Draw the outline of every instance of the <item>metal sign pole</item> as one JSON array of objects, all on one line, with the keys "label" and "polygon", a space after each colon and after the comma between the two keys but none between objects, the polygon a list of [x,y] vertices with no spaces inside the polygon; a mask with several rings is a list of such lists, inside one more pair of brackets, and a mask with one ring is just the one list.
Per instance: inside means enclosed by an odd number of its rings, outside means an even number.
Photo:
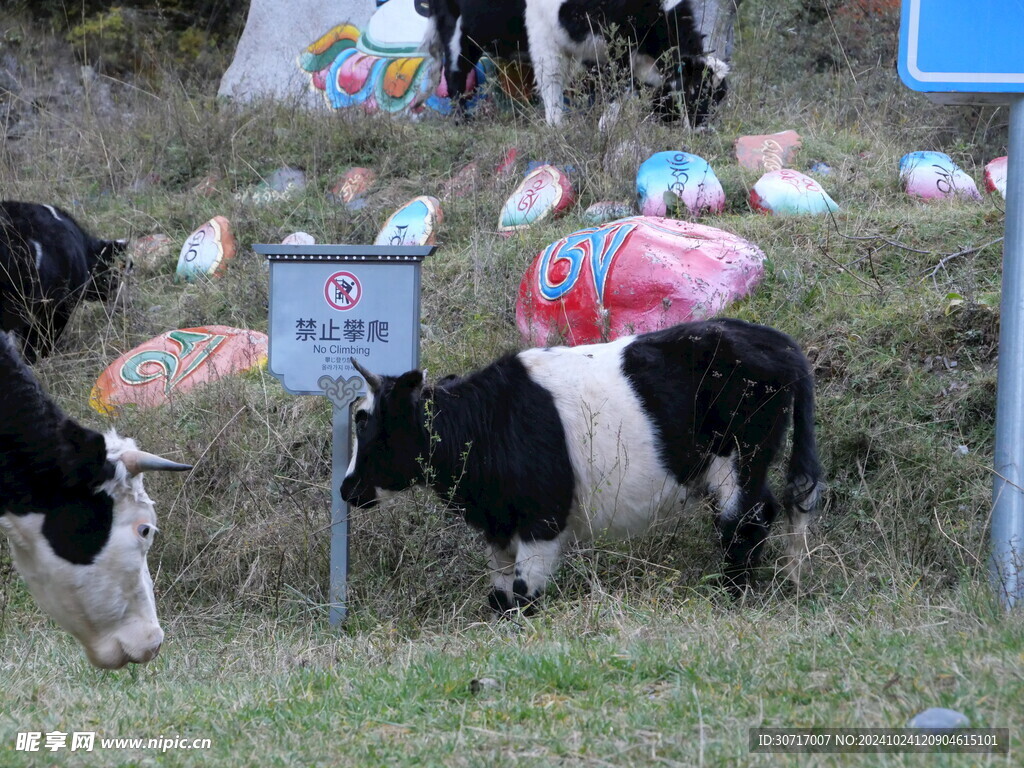
[{"label": "metal sign pole", "polygon": [[990,536],[991,545],[990,570],[997,596],[1004,608],[1011,609],[1024,597],[1024,463],[1024,96],[1018,96],[1010,106],[1009,141],[1006,198],[1006,214],[1002,280],[994,469],[993,503]]}]

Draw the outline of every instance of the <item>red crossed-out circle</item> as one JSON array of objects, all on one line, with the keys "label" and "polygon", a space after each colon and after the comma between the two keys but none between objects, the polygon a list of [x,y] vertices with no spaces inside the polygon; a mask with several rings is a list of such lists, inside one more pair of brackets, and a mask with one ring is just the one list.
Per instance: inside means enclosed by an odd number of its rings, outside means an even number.
[{"label": "red crossed-out circle", "polygon": [[333,274],[327,279],[324,289],[324,296],[329,306],[336,310],[345,311],[353,309],[358,303],[362,296],[361,284],[357,277],[348,271],[341,271]]}]

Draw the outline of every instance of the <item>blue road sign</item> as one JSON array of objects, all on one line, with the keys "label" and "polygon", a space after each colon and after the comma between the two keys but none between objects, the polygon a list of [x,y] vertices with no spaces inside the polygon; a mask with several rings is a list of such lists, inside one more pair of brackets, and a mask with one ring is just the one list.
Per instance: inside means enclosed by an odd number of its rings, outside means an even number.
[{"label": "blue road sign", "polygon": [[924,92],[933,100],[946,103],[1000,103],[1012,101],[1014,94],[1024,93],[1024,48],[1019,41],[1024,28],[1024,0],[903,0],[898,68],[903,82],[913,90]]}]

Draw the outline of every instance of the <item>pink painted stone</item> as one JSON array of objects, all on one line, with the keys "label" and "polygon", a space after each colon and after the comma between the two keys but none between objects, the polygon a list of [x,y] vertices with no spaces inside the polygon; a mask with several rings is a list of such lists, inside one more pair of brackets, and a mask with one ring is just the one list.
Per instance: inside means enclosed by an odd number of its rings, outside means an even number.
[{"label": "pink painted stone", "polygon": [[459,198],[464,197],[476,191],[481,185],[481,174],[477,162],[473,161],[465,165],[454,175],[443,184],[442,194],[447,198]]},{"label": "pink painted stone", "polygon": [[569,177],[562,171],[550,165],[544,165],[530,173],[508,199],[504,205],[499,217],[499,233],[509,235],[515,231],[526,228],[549,217],[556,217],[564,213],[575,201],[575,194]]},{"label": "pink painted stone", "polygon": [[750,203],[753,210],[778,216],[792,215],[821,214],[838,211],[839,207],[817,181],[797,171],[788,169],[767,172],[755,184],[750,193]]},{"label": "pink painted stone", "polygon": [[899,164],[900,178],[908,195],[927,200],[958,198],[980,200],[981,196],[973,179],[969,176],[945,153],[930,151],[916,151],[904,155]]},{"label": "pink painted stone", "polygon": [[1005,200],[1006,192],[1007,170],[1008,156],[1002,156],[991,161],[985,166],[984,175],[986,189],[990,192],[998,192]]},{"label": "pink painted stone", "polygon": [[516,309],[517,327],[525,344],[539,346],[562,342],[572,345],[610,340],[620,336],[664,328],[678,323],[712,317],[738,299],[748,296],[764,276],[764,254],[757,246],[733,234],[708,226],[666,218],[635,216],[576,232],[549,245],[528,267],[521,282]]},{"label": "pink painted stone", "polygon": [[678,209],[684,209],[695,217],[707,213],[721,213],[725,206],[725,195],[722,185],[710,165],[702,157],[681,151],[666,151],[656,153],[643,162],[638,169],[636,181],[637,199],[640,212],[646,216],[659,216],[674,215]]},{"label": "pink painted stone", "polygon": [[795,155],[802,145],[800,136],[796,131],[789,130],[772,134],[739,137],[735,143],[735,151],[738,163],[745,168],[756,171],[766,171],[779,170],[792,164]]},{"label": "pink painted stone", "polygon": [[216,216],[192,233],[186,241],[180,253],[176,271],[176,277],[187,281],[192,280],[201,275],[212,276],[219,276],[223,274],[230,259],[234,258],[236,251],[236,243],[229,220],[222,216]]}]

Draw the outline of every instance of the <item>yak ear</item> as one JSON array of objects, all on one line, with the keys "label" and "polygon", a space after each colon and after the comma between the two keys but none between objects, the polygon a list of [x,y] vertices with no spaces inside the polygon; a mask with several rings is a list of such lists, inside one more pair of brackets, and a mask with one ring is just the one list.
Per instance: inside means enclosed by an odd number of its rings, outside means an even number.
[{"label": "yak ear", "polygon": [[425,382],[425,371],[419,370],[412,370],[401,375],[396,381],[395,388],[399,390],[409,390],[413,398],[418,397],[424,386]]}]

